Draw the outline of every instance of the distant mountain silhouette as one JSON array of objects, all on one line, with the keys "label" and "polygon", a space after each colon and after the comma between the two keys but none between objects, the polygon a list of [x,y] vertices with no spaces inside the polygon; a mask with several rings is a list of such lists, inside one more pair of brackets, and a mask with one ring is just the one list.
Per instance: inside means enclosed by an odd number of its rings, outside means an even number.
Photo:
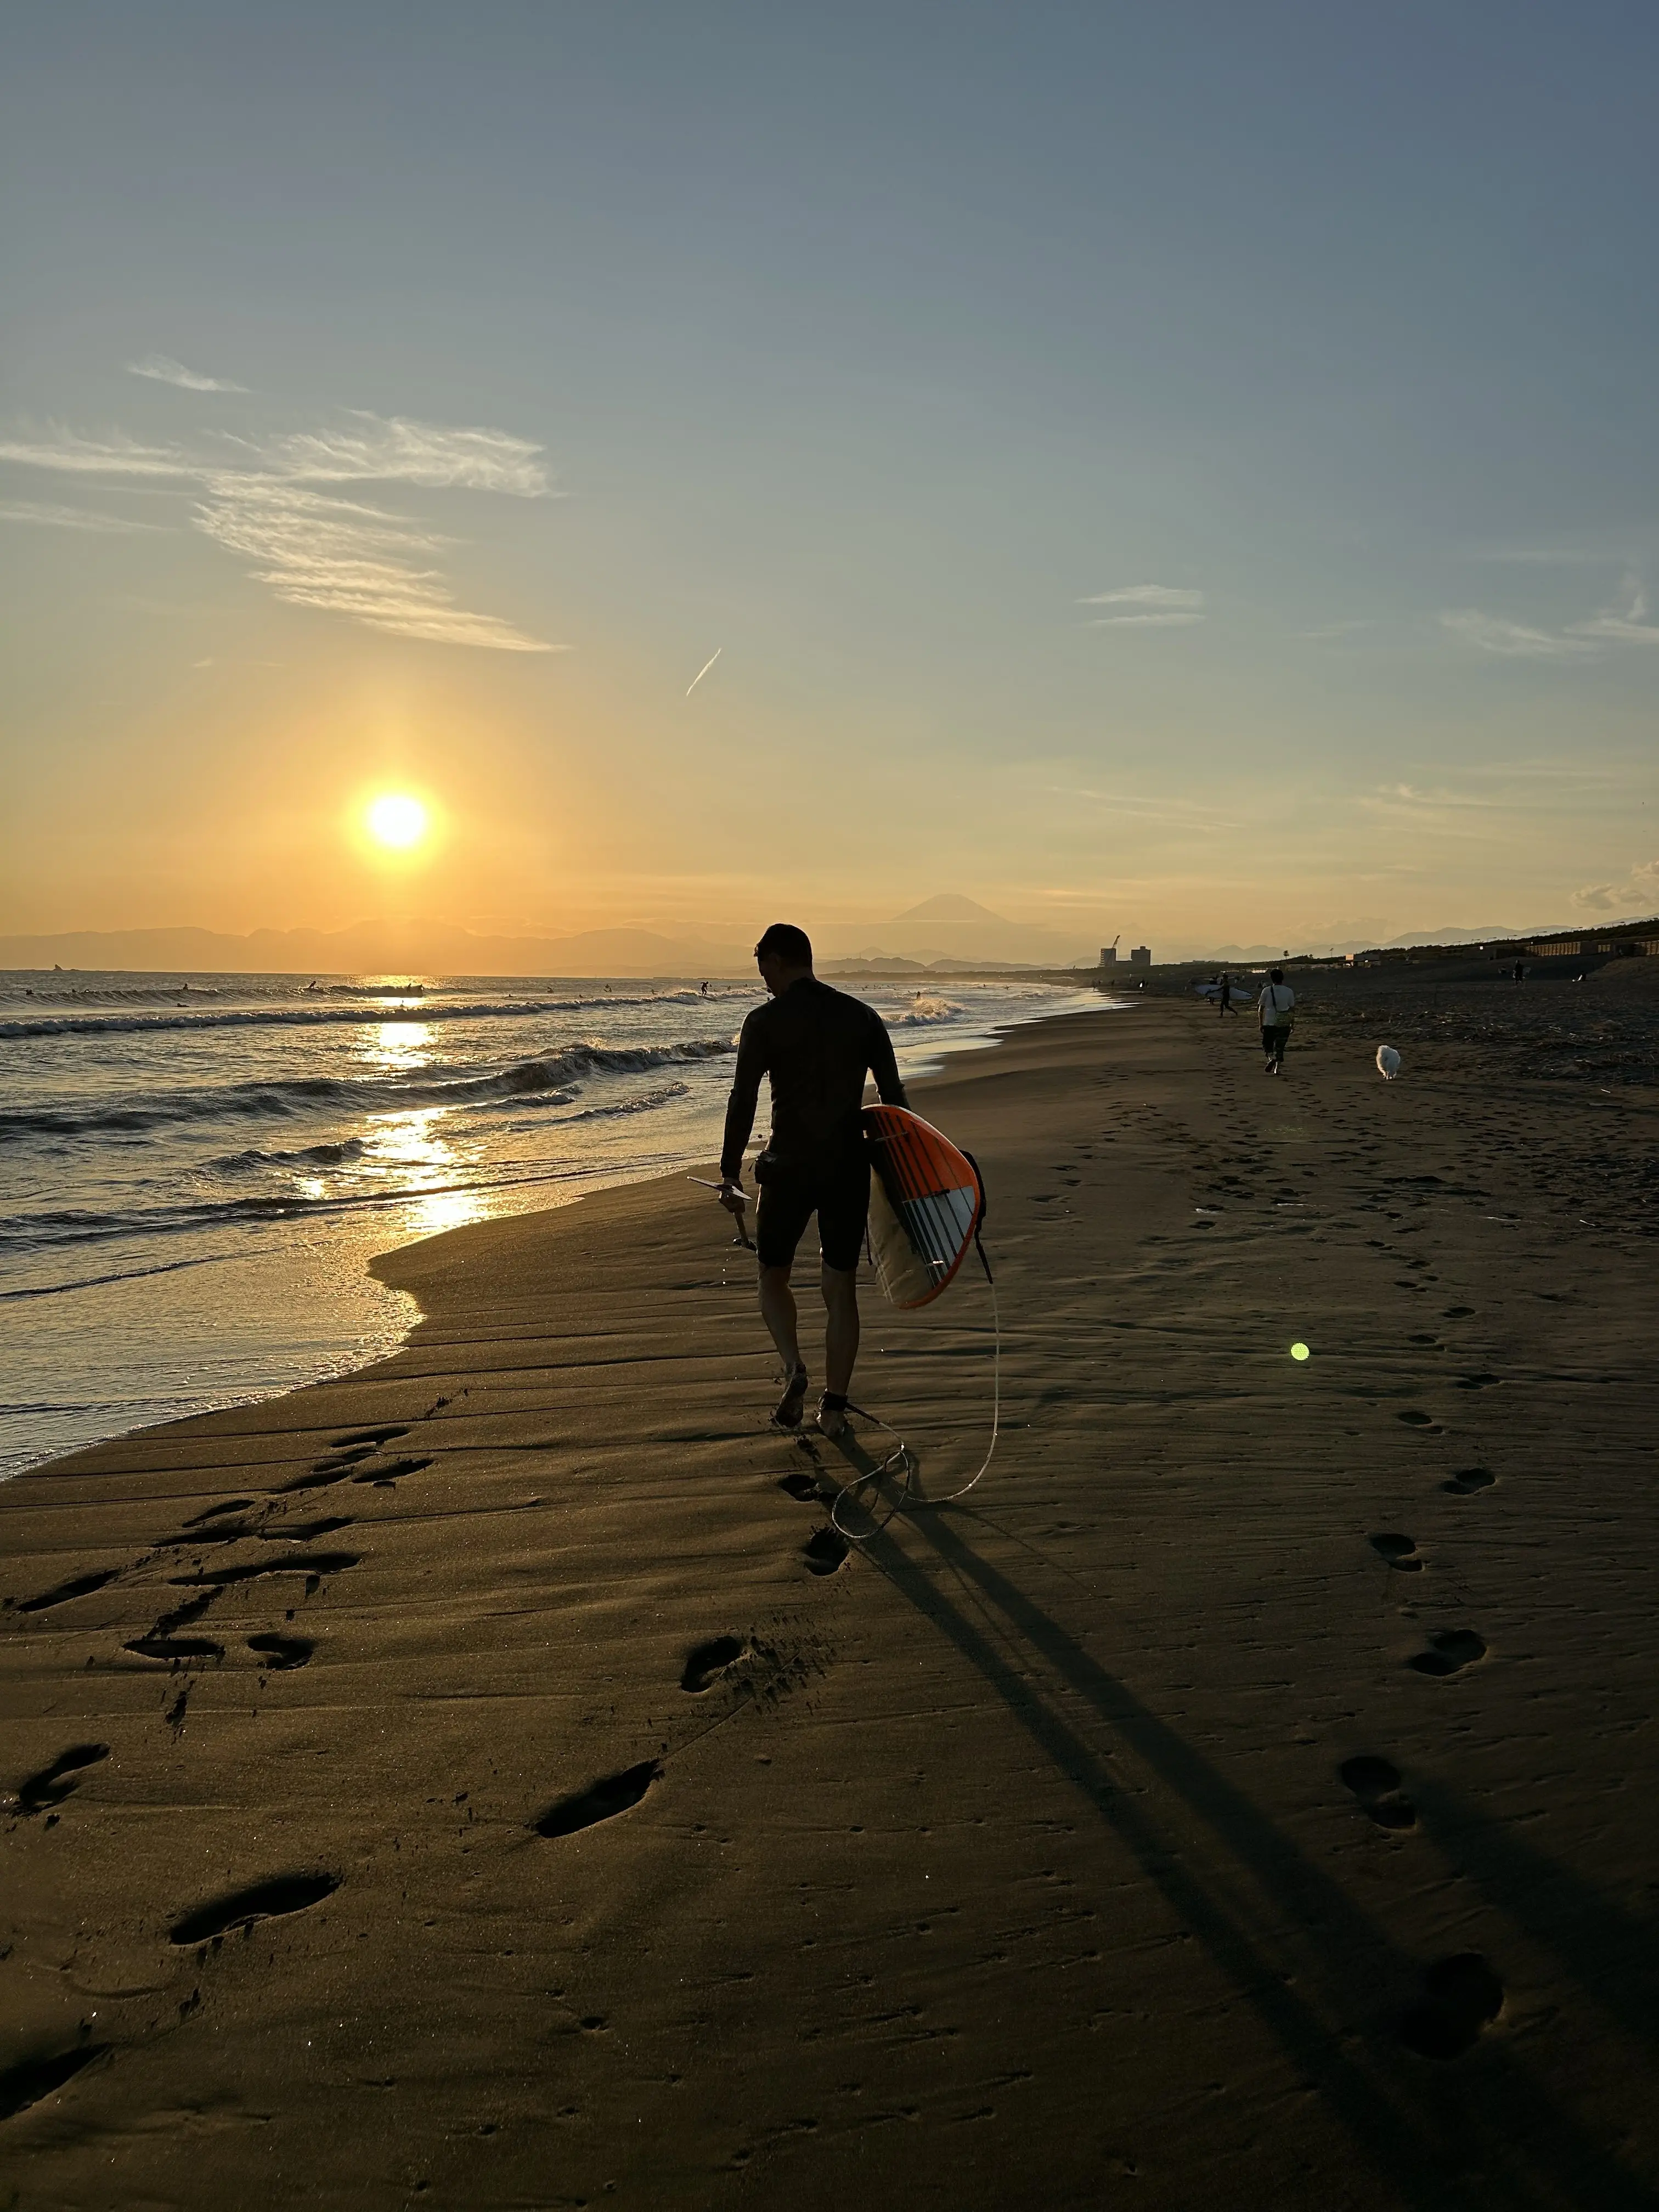
[{"label": "distant mountain silhouette", "polygon": [[629,928],[591,931],[556,937],[483,936],[441,921],[414,921],[392,923],[362,922],[338,931],[261,929],[244,936],[186,927],[0,937],[0,966],[6,969],[237,973],[582,977],[700,976],[752,973],[751,956],[743,947]]},{"label": "distant mountain silhouette", "polygon": [[989,923],[1002,927],[1009,927],[1005,918],[995,914],[981,904],[959,894],[951,893],[936,896],[893,918],[896,923],[929,921],[961,921]]}]

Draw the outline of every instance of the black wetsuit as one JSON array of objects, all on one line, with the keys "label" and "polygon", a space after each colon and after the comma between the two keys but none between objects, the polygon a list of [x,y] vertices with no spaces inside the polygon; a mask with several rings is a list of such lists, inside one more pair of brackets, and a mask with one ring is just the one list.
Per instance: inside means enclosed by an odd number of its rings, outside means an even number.
[{"label": "black wetsuit", "polygon": [[881,1100],[897,1106],[906,1103],[889,1034],[875,1010],[808,975],[750,1014],[743,1024],[720,1160],[721,1176],[736,1178],[754,1120],[762,1074],[769,1076],[772,1097],[772,1136],[756,1169],[761,1191],[756,1238],[762,1266],[787,1266],[811,1215],[817,1211],[823,1263],[842,1271],[855,1268],[867,1215],[870,1170],[860,1119],[866,1073],[873,1073]]}]

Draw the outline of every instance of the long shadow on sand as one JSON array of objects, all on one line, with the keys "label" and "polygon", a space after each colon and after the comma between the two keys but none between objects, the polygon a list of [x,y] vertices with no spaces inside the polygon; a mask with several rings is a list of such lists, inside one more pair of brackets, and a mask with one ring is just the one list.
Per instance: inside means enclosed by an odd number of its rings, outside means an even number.
[{"label": "long shadow on sand", "polygon": [[1566,1972],[1632,2036],[1659,2045],[1659,1930],[1607,1898],[1572,1869],[1538,1850],[1510,1823],[1495,1820],[1440,1784],[1413,1782],[1413,1791],[1425,1832],[1437,1842],[1447,1858],[1475,1882],[1497,1907],[1555,1955]]},{"label": "long shadow on sand", "polygon": [[[1078,1788],[1255,2009],[1264,2027],[1340,2119],[1358,2149],[1412,2212],[1544,2212],[1544,2208],[1592,2203],[1606,2212],[1655,2212],[1659,2198],[1551,2100],[1498,2039],[1488,2038],[1453,2068],[1416,2057],[1397,2037],[1425,1962],[1410,1958],[1252,1803],[964,1538],[970,1514],[921,1509],[902,1524],[921,1538],[977,1605],[989,1605],[1017,1639],[1081,1698],[1176,1801],[1168,1808],[1200,1820],[1223,1852],[1271,1899],[1274,1912],[1252,1929],[1229,1899],[1212,1891],[1170,1826],[1107,1770],[1110,1753],[1095,1750],[944,1588],[929,1564],[909,1554],[887,1528],[873,1529],[860,1547],[865,1558],[972,1664],[1030,1736]],[[843,1439],[842,1454],[860,1476],[876,1471],[859,1446]],[[1297,1983],[1316,1989],[1320,2009],[1298,1992]]]}]

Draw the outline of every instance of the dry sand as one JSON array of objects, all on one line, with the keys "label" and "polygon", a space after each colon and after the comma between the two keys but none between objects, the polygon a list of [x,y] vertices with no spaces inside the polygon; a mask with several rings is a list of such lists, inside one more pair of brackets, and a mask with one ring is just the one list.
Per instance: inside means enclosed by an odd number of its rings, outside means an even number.
[{"label": "dry sand", "polygon": [[[1658,2203],[1654,1596],[1654,1097],[1655,962],[1572,987],[1314,980],[1285,1079],[1264,1080],[1251,1028],[1172,996],[1022,1031],[927,1087],[919,1103],[984,1162],[1005,1330],[1003,1437],[990,1474],[963,1506],[901,1515],[837,1566],[815,1488],[849,1476],[842,1454],[766,1431],[774,1366],[752,1313],[750,1271],[706,1194],[672,1181],[446,1236],[381,1263],[429,1316],[401,1355],[356,1377],[88,1451],[0,1490],[4,1883],[0,2203],[16,2207],[816,2205],[1632,2208]],[[972,1279],[912,1318],[870,1304],[856,1395],[904,1430],[936,1494],[978,1464],[990,1410],[987,1293]],[[1391,1087],[1370,1064],[1384,1036],[1407,1055]]]}]

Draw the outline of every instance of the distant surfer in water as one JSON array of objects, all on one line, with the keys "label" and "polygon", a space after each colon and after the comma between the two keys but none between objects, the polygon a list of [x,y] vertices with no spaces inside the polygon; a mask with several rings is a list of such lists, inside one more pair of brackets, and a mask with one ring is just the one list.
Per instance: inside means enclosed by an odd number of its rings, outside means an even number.
[{"label": "distant surfer in water", "polygon": [[889,1033],[873,1009],[815,977],[810,939],[799,927],[775,922],[757,944],[755,957],[769,996],[743,1024],[720,1159],[720,1203],[741,1215],[743,1153],[752,1128],[762,1074],[770,1077],[773,1121],[768,1145],[755,1164],[760,1190],[757,1228],[760,1311],[786,1367],[787,1380],[772,1419],[787,1430],[799,1427],[809,1384],[799,1352],[797,1310],[790,1279],[795,1251],[812,1213],[818,1215],[822,1292],[827,1313],[825,1376],[816,1425],[828,1437],[842,1434],[860,1335],[855,1276],[868,1213],[871,1170],[860,1119],[866,1074],[873,1074],[881,1101],[901,1107],[907,1103]]}]

